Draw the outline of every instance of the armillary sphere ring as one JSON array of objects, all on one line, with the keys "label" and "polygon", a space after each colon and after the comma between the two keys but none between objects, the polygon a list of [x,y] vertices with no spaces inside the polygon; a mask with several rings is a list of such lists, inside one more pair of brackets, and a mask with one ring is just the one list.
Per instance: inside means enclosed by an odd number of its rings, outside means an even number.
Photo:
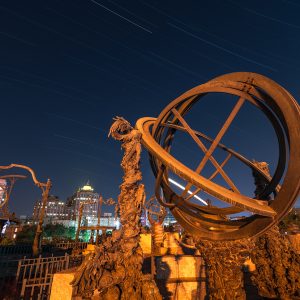
[{"label": "armillary sphere ring", "polygon": [[156,196],[152,196],[150,199],[145,202],[144,206],[144,210],[147,212],[150,223],[154,223],[156,218],[157,223],[158,222],[160,222],[162,223],[167,214],[167,212],[164,206],[161,206],[156,199]]},{"label": "armillary sphere ring", "polygon": [[[224,75],[189,90],[173,101],[163,110],[157,118],[142,118],[137,121],[136,127],[142,134],[142,143],[149,152],[152,169],[156,178],[155,194],[160,204],[171,209],[172,213],[179,223],[189,232],[200,238],[211,240],[232,240],[257,236],[281,220],[293,206],[299,194],[300,188],[300,157],[299,153],[300,143],[300,108],[295,99],[282,87],[267,77],[255,73],[239,72]],[[279,159],[274,175],[271,177],[249,160],[219,142],[246,100],[262,111],[272,125],[276,133],[279,147]],[[193,130],[184,118],[185,114],[190,111],[195,103],[203,98],[208,93],[227,93],[238,97],[238,101],[215,139],[209,137],[198,131]],[[223,168],[231,157],[237,158],[254,171],[258,172],[266,181],[265,189],[254,199],[240,193]],[[205,154],[197,169],[193,170],[189,168],[170,154],[173,140],[177,130],[187,132]],[[187,192],[191,186],[196,186],[196,191],[192,194],[203,191],[222,201],[232,205],[224,208],[197,205],[189,201],[193,195],[188,196]],[[183,193],[179,195],[170,187],[168,175],[169,170],[188,182]],[[200,173],[209,159],[217,170],[208,178],[203,177]],[[228,153],[227,157],[220,165],[212,155],[217,146]],[[243,211],[248,211],[254,214],[237,220],[233,220],[226,216]],[[230,188],[223,187],[211,180],[218,174],[222,176]],[[208,141],[210,145],[207,149],[201,139]],[[162,189],[164,198],[160,198]],[[269,195],[273,195],[271,201]]]}]

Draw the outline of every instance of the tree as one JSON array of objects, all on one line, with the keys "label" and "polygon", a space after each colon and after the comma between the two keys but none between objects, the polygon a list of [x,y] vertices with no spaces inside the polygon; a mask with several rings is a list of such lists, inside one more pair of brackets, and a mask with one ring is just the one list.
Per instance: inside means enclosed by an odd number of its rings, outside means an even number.
[{"label": "tree", "polygon": [[24,227],[23,225],[22,231],[20,231],[17,235],[16,239],[16,243],[26,243],[30,244],[33,243],[34,238],[36,230],[36,225],[25,225]]},{"label": "tree", "polygon": [[52,238],[59,237],[63,237],[65,232],[65,227],[63,225],[59,224],[47,224],[43,229],[43,237],[50,238],[48,237]]},{"label": "tree", "polygon": [[74,239],[75,237],[75,227],[65,227],[64,225],[60,224],[47,224],[44,228],[43,232],[43,236],[47,238],[51,238],[53,239],[57,238]]},{"label": "tree", "polygon": [[66,238],[72,240],[76,239],[75,238],[76,232],[74,225],[73,227],[68,227],[66,230]]}]

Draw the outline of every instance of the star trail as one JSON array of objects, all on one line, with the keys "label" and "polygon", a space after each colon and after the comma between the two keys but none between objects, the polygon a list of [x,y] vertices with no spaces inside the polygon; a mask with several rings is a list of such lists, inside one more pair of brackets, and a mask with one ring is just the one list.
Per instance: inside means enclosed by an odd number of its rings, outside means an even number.
[{"label": "star trail", "polygon": [[[117,197],[122,174],[120,166],[121,156],[120,145],[107,136],[113,117],[122,116],[134,125],[136,120],[143,116],[156,117],[169,102],[187,90],[222,74],[241,71],[257,72],[272,78],[291,92],[299,102],[300,95],[299,77],[300,73],[300,24],[299,20],[300,6],[294,1],[220,1],[132,1],[108,0],[22,1],[1,1],[0,36],[0,87],[2,128],[1,133],[1,165],[16,163],[26,164],[32,167],[43,181],[50,177],[53,183],[52,193],[64,200],[89,179],[95,190],[106,198]],[[252,108],[244,107],[241,116],[233,125],[224,143],[251,159],[268,160],[272,172],[275,167],[278,154],[276,143],[271,128],[265,125],[259,113],[249,119]],[[223,99],[218,102],[211,100],[205,113],[200,103],[198,113],[190,117],[209,135],[214,136],[231,105]],[[12,195],[11,210],[19,214],[31,215],[34,202],[40,197],[40,193],[28,179],[17,183]],[[144,150],[142,160],[143,178],[149,198],[153,193],[154,180],[148,161],[147,155]],[[186,163],[191,165],[198,152],[186,141],[178,148],[179,154],[189,154]],[[249,144],[238,143],[246,137]],[[236,177],[244,177],[243,172]]]}]

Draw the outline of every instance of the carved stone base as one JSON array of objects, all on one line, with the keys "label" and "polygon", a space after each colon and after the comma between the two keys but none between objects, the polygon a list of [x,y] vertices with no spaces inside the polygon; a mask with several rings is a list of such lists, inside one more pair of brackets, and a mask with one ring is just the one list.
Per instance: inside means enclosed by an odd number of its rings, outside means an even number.
[{"label": "carved stone base", "polygon": [[251,254],[251,258],[256,267],[256,271],[253,273],[252,280],[257,287],[260,295],[264,297],[280,299],[292,299],[296,296],[300,297],[300,255],[296,253],[286,237],[279,233],[278,227],[273,227],[272,229],[256,239],[254,249]]},{"label": "carved stone base", "polygon": [[166,255],[155,258],[156,266],[156,281],[162,295],[163,299],[174,300],[182,299],[187,300],[202,300],[206,299],[205,268],[203,263],[203,259],[199,256],[185,255]]},{"label": "carved stone base", "polygon": [[226,299],[230,300],[237,299],[245,300],[246,296],[244,288],[244,278],[242,268],[243,263],[247,256],[251,244],[250,240],[240,240],[238,241],[225,241],[220,242],[202,241],[197,244],[197,247],[203,255],[206,266],[206,274],[208,281],[208,296],[210,300],[222,300]]},{"label": "carved stone base", "polygon": [[68,300],[72,300],[73,288],[70,284],[71,280],[73,280],[76,270],[74,269],[68,269],[70,270],[59,272],[54,274],[53,279],[52,285],[51,287],[50,300],[62,300],[60,299]]}]

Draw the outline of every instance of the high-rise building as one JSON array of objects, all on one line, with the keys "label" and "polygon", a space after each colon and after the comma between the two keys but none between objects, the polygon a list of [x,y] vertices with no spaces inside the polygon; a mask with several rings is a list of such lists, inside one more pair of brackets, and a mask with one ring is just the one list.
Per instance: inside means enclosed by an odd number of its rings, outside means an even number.
[{"label": "high-rise building", "polygon": [[87,203],[83,205],[83,207],[82,218],[83,222],[88,223],[85,225],[96,225],[97,223],[98,218],[99,200],[99,194],[95,192],[94,193],[94,188],[91,186],[89,182],[86,182],[88,183],[81,188],[79,188],[73,201],[74,201],[74,214],[77,220],[78,219],[80,203]]},{"label": "high-rise building", "polygon": [[77,192],[75,192],[72,196],[68,197],[66,202],[65,209],[66,207],[66,212],[68,215],[68,219],[71,220],[76,220],[75,209],[75,199],[77,195]]},{"label": "high-rise building", "polygon": [[173,225],[177,222],[176,220],[169,209],[167,209],[167,214],[164,220],[163,224],[167,226]]},{"label": "high-rise building", "polygon": [[[64,220],[68,219],[68,215],[66,211],[65,203],[60,200],[57,196],[50,195],[48,198],[47,204],[46,204],[44,217],[47,222],[51,222],[51,220]],[[38,222],[41,213],[42,205],[42,201],[40,200],[39,202],[38,200],[34,206],[33,214],[33,218],[34,222]]]},{"label": "high-rise building", "polygon": [[[99,224],[102,226],[114,226],[119,227],[120,224],[118,219],[115,219],[112,213],[104,211],[105,203],[100,209],[99,194],[95,192],[93,188],[88,181],[84,186],[78,189],[72,196],[68,197],[66,203],[61,201],[57,196],[49,196],[45,209],[44,220],[45,225],[49,223],[54,224],[61,224],[67,227],[77,227],[78,223],[80,203],[84,204],[83,206],[81,222],[81,226],[94,226]],[[42,205],[42,201],[38,201],[34,206],[33,217],[33,223],[37,224],[41,211]],[[101,212],[101,218],[100,215],[100,210]]]},{"label": "high-rise building", "polygon": [[146,211],[146,209],[142,209],[140,221],[141,221],[141,225],[144,227],[146,226],[150,226],[148,219],[147,209]]}]

